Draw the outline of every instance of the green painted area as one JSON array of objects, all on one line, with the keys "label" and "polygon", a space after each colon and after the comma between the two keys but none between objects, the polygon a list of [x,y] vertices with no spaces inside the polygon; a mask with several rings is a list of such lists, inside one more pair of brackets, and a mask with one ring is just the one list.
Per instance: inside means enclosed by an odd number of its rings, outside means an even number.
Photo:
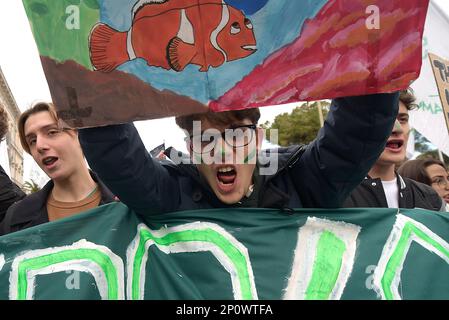
[{"label": "green painted area", "polygon": [[253,160],[255,158],[257,149],[255,147],[246,157],[244,160],[244,164],[246,164]]},{"label": "green painted area", "polygon": [[449,251],[436,241],[430,236],[424,232],[411,222],[407,222],[404,227],[399,241],[386,266],[385,272],[381,280],[382,289],[387,300],[393,300],[394,298],[391,286],[393,282],[395,276],[402,264],[408,251],[409,245],[409,240],[412,235],[413,234],[429,244],[433,247],[443,255],[449,258]]},{"label": "green painted area", "polygon": [[343,255],[346,250],[346,246],[345,243],[331,232],[325,230],[320,237],[317,247],[316,255],[314,263],[312,276],[307,289],[305,299],[308,300],[327,300],[335,286],[337,280],[342,266]]},{"label": "green painted area", "polygon": [[118,300],[118,272],[112,261],[108,255],[98,250],[92,249],[75,249],[73,250],[65,250],[60,252],[47,254],[40,256],[23,260],[18,267],[18,291],[17,300],[26,300],[26,295],[28,286],[27,273],[33,270],[38,270],[61,263],[74,260],[88,260],[94,262],[103,270],[108,287],[108,300]]},{"label": "green painted area", "polygon": [[243,300],[250,300],[254,299],[251,289],[251,283],[248,271],[248,262],[244,254],[228,240],[222,235],[216,231],[211,229],[195,230],[189,230],[170,233],[160,238],[154,236],[150,231],[141,229],[140,234],[140,241],[135,256],[133,266],[132,289],[132,300],[139,300],[141,271],[143,257],[145,253],[145,246],[146,242],[151,240],[160,246],[169,246],[177,243],[186,242],[204,242],[213,244],[221,250],[231,261],[237,273],[240,284],[241,295]]},{"label": "green painted area", "polygon": [[203,159],[201,154],[194,153],[195,160],[195,164],[201,164],[203,163]]},{"label": "green painted area", "polygon": [[436,114],[443,113],[443,110],[441,104],[437,103],[433,103],[422,101],[419,104],[419,111],[423,111],[433,113],[431,114]]},{"label": "green painted area", "polygon": [[[222,208],[210,210],[196,210],[156,214],[150,210],[147,215],[136,214],[119,201],[70,217],[5,235],[0,238],[0,250],[4,258],[4,265],[0,272],[0,300],[8,300],[11,293],[18,297],[19,266],[24,261],[23,252],[29,252],[28,259],[46,255],[38,260],[45,266],[49,262],[58,262],[48,254],[58,252],[53,248],[62,247],[58,250],[96,249],[110,256],[119,274],[118,296],[123,297],[124,284],[129,290],[128,299],[136,298],[178,300],[201,299],[228,300],[234,297],[234,287],[242,297],[239,285],[232,287],[239,282],[237,271],[233,274],[235,281],[231,283],[229,274],[211,252],[165,253],[196,248],[188,239],[207,239],[196,243],[211,247],[212,240],[216,249],[233,270],[243,270],[240,280],[249,275],[255,276],[249,279],[253,296],[263,300],[281,300],[285,295],[293,270],[309,270],[307,282],[302,288],[303,298],[308,288],[308,298],[332,298],[337,288],[342,290],[342,300],[378,300],[377,292],[371,287],[371,279],[381,288],[382,274],[373,278],[371,267],[384,260],[384,268],[397,246],[391,247],[387,257],[384,250],[393,229],[396,242],[401,239],[402,231],[394,227],[398,216],[397,209],[378,208],[330,209],[299,209],[286,213],[277,209],[255,208]],[[426,299],[449,299],[447,252],[435,250],[421,239],[426,235],[420,234],[421,238],[413,236],[426,247],[414,242],[403,256],[400,286],[398,289],[402,299],[419,300]],[[24,298],[27,291],[34,291],[34,300],[98,300],[99,292],[90,274],[80,273],[79,290],[75,287],[77,279],[48,265],[45,275],[38,275],[32,289],[30,279],[22,284],[22,293],[19,297]],[[340,256],[343,252],[343,244],[333,236],[339,235],[330,228],[320,231],[315,242],[306,245],[305,250],[312,252],[311,259],[299,261],[293,266],[298,240],[298,232],[307,222],[310,217],[355,225],[361,229],[357,238],[343,238],[346,248],[340,267]],[[412,223],[449,250],[449,214],[417,209],[400,209],[405,221]],[[226,247],[226,253],[217,245],[220,235],[191,233],[179,234],[165,237],[167,233],[207,228],[214,230],[226,238],[221,240],[221,246]],[[160,243],[156,248],[153,241],[136,237],[137,230],[142,227],[150,232]],[[78,243],[82,238],[100,247],[83,246],[61,247]],[[151,243],[147,262],[136,260],[136,249],[140,249],[139,257],[144,257]],[[354,246],[358,249],[353,259],[346,261],[346,256]],[[342,272],[351,269],[347,282]],[[25,280],[25,269],[21,269],[20,281]],[[104,297],[108,296],[105,279],[103,285]],[[249,283],[241,281],[249,294]],[[163,234],[152,231],[167,228]],[[320,260],[331,261],[330,265],[324,265]],[[86,257],[87,253],[79,253],[77,257]],[[389,269],[396,268],[391,259]],[[71,253],[67,253],[68,257],[78,258]],[[232,260],[225,255],[236,255]],[[323,234],[324,230],[335,234]],[[11,283],[11,271],[15,280]],[[72,286],[72,291],[67,284],[68,280]],[[54,250],[41,251],[47,247]],[[333,245],[326,251],[329,242]],[[396,285],[390,281],[394,291]],[[36,273],[33,269],[26,274]],[[403,235],[402,244],[407,236]],[[197,223],[204,223],[202,228]],[[246,266],[243,254],[247,260]]]},{"label": "green painted area", "polygon": [[[47,56],[59,62],[73,60],[89,69],[92,69],[89,53],[88,41],[91,29],[95,24],[99,22],[100,14],[98,0],[22,0],[41,56]],[[71,29],[67,27],[66,23],[69,22],[69,26],[73,26],[77,18],[79,22],[79,28]],[[79,8],[79,16],[75,13],[74,8]]]},{"label": "green painted area", "polygon": [[429,56],[428,55],[429,52],[428,39],[425,35],[423,38],[422,47],[423,45],[423,53],[422,58],[423,60],[427,60]]}]

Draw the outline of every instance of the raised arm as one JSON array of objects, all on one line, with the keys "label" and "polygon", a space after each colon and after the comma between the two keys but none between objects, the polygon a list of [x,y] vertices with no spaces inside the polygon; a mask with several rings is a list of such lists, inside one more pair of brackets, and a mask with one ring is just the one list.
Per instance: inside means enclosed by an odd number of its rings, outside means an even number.
[{"label": "raised arm", "polygon": [[130,124],[125,124],[105,127],[85,129],[80,130],[79,138],[85,155],[91,168],[97,173],[102,180],[120,200],[133,210],[142,215],[173,211],[179,198],[179,185],[176,180],[160,162],[153,159],[147,151],[134,125]]},{"label": "raised arm", "polygon": [[366,96],[341,98],[333,100],[330,111],[324,126],[320,131],[316,139],[307,148],[300,160],[292,169],[290,173],[304,206],[309,207],[334,208],[339,207],[349,194],[364,178],[383,150],[386,142],[392,130],[398,111],[398,94],[378,94]]}]

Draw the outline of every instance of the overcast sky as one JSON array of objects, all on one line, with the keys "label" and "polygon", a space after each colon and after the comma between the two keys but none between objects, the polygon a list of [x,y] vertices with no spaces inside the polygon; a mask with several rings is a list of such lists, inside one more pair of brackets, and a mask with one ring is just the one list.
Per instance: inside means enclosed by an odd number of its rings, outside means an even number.
[{"label": "overcast sky", "polygon": [[[39,56],[21,0],[0,0],[0,65],[21,111],[25,109],[36,100],[44,100],[49,101],[51,98],[45,77],[40,63]],[[136,123],[143,140],[147,148],[151,149],[165,141],[167,146],[173,146],[181,150],[185,151],[182,131],[176,127],[173,117],[159,120],[143,121]],[[263,107],[261,123],[273,119],[277,114],[290,111],[292,106]],[[434,0],[445,12],[449,14],[449,0]],[[29,174],[30,159],[27,158],[25,169],[26,173],[25,180]]]}]

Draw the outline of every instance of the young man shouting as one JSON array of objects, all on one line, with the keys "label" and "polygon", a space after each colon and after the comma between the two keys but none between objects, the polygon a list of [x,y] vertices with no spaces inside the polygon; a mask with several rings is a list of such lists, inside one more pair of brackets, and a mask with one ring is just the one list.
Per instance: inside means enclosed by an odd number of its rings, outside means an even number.
[{"label": "young man shouting", "polygon": [[416,99],[410,90],[405,90],[400,92],[399,101],[399,112],[396,119],[394,127],[388,140],[385,148],[379,158],[372,167],[363,182],[356,188],[345,202],[344,207],[377,207],[400,208],[419,208],[438,211],[445,211],[442,200],[432,188],[422,183],[401,176],[396,172],[396,168],[403,163],[406,158],[406,150],[410,132],[409,115],[409,111],[417,107],[414,103]]},{"label": "young man shouting", "polygon": [[[216,113],[209,113],[177,118],[177,123],[187,131],[187,140],[192,164],[163,162],[152,159],[143,144],[133,124],[127,124],[80,130],[80,141],[89,164],[116,195],[135,212],[144,215],[185,210],[233,207],[260,207],[285,209],[306,207],[329,208],[339,207],[349,194],[363,179],[382,151],[393,126],[398,111],[398,94],[378,94],[368,96],[340,98],[333,101],[329,115],[316,140],[306,146],[295,146],[273,150],[268,157],[269,161],[250,161],[260,152],[261,136],[256,126],[260,115],[257,109]],[[202,130],[195,130],[194,121],[200,122]],[[227,135],[226,131],[240,133]],[[270,165],[272,161],[277,162],[277,166]]]}]

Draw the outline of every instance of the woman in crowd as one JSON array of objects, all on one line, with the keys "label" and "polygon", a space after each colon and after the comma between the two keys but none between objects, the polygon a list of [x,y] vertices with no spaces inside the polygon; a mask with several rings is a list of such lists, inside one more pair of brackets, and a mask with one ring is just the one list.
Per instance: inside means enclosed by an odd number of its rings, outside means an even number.
[{"label": "woman in crowd", "polygon": [[407,161],[398,169],[398,173],[404,177],[407,177],[416,181],[424,183],[432,187],[446,203],[446,211],[449,211],[449,174],[447,168],[442,161],[431,158],[426,159],[420,159]]}]

